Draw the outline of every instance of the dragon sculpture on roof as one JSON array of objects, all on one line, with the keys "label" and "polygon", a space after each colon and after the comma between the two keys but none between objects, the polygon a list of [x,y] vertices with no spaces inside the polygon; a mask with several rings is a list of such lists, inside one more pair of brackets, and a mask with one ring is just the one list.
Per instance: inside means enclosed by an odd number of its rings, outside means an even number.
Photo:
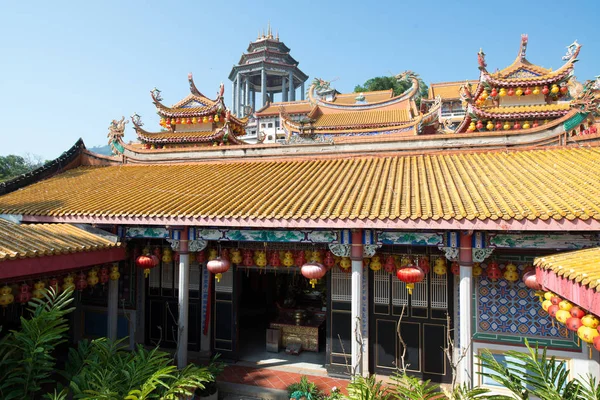
[{"label": "dragon sculpture on roof", "polygon": [[122,152],[122,149],[117,148],[121,145],[118,145],[119,141],[121,141],[124,135],[125,125],[129,122],[124,116],[119,120],[112,120],[109,126],[109,131],[107,136],[108,138],[108,143],[110,146],[113,154],[118,154]]}]

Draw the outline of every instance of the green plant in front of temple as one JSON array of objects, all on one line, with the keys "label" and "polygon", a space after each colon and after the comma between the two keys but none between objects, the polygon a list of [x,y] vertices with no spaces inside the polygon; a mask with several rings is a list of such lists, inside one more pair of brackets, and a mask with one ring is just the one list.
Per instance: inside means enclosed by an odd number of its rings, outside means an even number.
[{"label": "green plant in front of temple", "polygon": [[318,400],[322,398],[323,394],[320,390],[315,383],[309,381],[306,376],[302,376],[299,382],[294,383],[288,386],[287,388],[290,399],[301,400]]}]

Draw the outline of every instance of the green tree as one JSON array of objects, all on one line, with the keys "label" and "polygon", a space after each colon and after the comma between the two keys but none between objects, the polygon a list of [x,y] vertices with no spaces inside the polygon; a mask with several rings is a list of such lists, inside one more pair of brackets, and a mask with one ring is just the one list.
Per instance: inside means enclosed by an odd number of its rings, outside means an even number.
[{"label": "green tree", "polygon": [[22,174],[26,173],[43,165],[44,163],[41,157],[35,155],[27,154],[24,156],[12,155],[0,156],[0,181],[8,180]]},{"label": "green tree", "polygon": [[[354,91],[356,93],[372,91],[385,90],[393,89],[394,96],[397,96],[403,93],[411,87],[411,82],[407,80],[399,80],[395,77],[391,76],[381,76],[379,77],[375,77],[368,80],[362,85],[355,86]],[[419,99],[428,97],[428,86],[419,78],[419,84],[420,90],[416,100],[417,105],[421,104]]]}]

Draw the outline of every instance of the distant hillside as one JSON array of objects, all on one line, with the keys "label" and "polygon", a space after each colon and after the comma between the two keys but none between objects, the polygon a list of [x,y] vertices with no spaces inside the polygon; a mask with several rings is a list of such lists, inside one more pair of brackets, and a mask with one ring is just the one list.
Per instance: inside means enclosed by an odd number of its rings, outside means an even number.
[{"label": "distant hillside", "polygon": [[99,154],[106,155],[112,155],[112,153],[111,149],[109,145],[104,145],[106,146],[96,146],[89,148],[88,149],[88,150]]}]

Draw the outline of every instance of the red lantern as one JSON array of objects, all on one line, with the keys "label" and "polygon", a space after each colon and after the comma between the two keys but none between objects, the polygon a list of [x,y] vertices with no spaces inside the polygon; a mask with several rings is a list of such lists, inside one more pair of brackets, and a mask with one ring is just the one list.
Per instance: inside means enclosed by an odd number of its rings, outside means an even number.
[{"label": "red lantern", "polygon": [[421,257],[419,258],[418,259],[417,264],[420,269],[423,270],[424,274],[428,274],[430,271],[429,257]]},{"label": "red lantern", "polygon": [[491,97],[496,97],[498,96],[498,92],[496,88],[493,88],[491,92]]},{"label": "red lantern", "polygon": [[550,91],[547,85],[543,87],[542,92],[544,95],[548,95]]},{"label": "red lantern", "polygon": [[49,287],[52,287],[57,294],[60,293],[62,288],[61,287],[57,278],[51,278],[48,282]]},{"label": "red lantern", "polygon": [[228,259],[225,259],[221,257],[216,257],[218,258],[208,261],[207,266],[207,270],[215,275],[217,281],[219,283],[223,273],[228,271],[230,267],[230,263]]},{"label": "red lantern", "polygon": [[560,87],[560,91],[562,94],[566,94],[568,90],[568,87],[565,85],[564,85]]},{"label": "red lantern", "polygon": [[423,271],[418,267],[411,264],[411,265],[398,269],[396,273],[397,278],[401,281],[405,282],[410,296],[412,295],[412,291],[416,282],[420,282],[424,279],[425,275]]},{"label": "red lantern", "polygon": [[273,267],[279,267],[281,266],[281,262],[280,258],[279,253],[278,251],[273,251],[270,257],[269,261],[269,265]]},{"label": "red lantern", "polygon": [[537,280],[535,271],[530,270],[524,274],[522,279],[526,286],[531,289],[534,290],[542,290],[542,285],[539,284]]},{"label": "red lantern", "polygon": [[100,274],[99,279],[102,285],[108,283],[109,279],[109,274],[108,269],[106,266],[102,266],[100,270]]},{"label": "red lantern", "polygon": [[24,283],[20,286],[20,290],[16,297],[16,301],[23,304],[29,302],[32,296],[31,292],[30,291],[30,286],[25,283]]},{"label": "red lantern", "polygon": [[501,122],[497,122],[495,126],[496,131],[497,130],[501,130],[502,128],[502,124]]},{"label": "red lantern", "polygon": [[300,250],[297,254],[295,260],[295,265],[299,267],[304,266],[302,265],[306,264],[306,260],[304,251]]},{"label": "red lantern", "polygon": [[572,317],[570,318],[568,318],[566,322],[566,327],[570,330],[576,332],[582,326],[583,326],[582,322],[580,318]]},{"label": "red lantern", "polygon": [[180,256],[179,252],[174,252],[173,255],[173,259],[175,264],[178,264],[180,261]]},{"label": "red lantern", "polygon": [[488,265],[486,269],[486,276],[493,281],[497,280],[498,279],[502,276],[502,272],[499,267],[497,262],[495,261],[491,261]]},{"label": "red lantern", "polygon": [[208,122],[210,122],[210,123],[214,122],[214,119],[212,115],[208,118]]},{"label": "red lantern", "polygon": [[384,270],[389,273],[393,273],[396,269],[395,260],[393,256],[392,255],[388,255],[386,258],[386,260],[384,266]]},{"label": "red lantern", "polygon": [[483,124],[481,120],[479,120],[476,124],[476,128],[479,130],[483,129]]},{"label": "red lantern", "polygon": [[557,305],[558,306],[559,304],[562,300],[563,299],[557,296],[552,296],[550,300],[553,305]]},{"label": "red lantern", "polygon": [[516,121],[513,126],[513,129],[518,130],[522,127],[521,126],[518,121]]},{"label": "red lantern", "polygon": [[516,93],[515,92],[513,88],[509,88],[509,90],[507,92],[508,96],[512,96]]},{"label": "red lantern", "polygon": [[569,311],[572,317],[580,319],[583,318],[586,314],[586,312],[579,307],[577,306],[573,306]]},{"label": "red lantern", "polygon": [[309,262],[311,263],[306,263],[302,265],[301,270],[302,275],[309,280],[310,283],[313,289],[319,278],[320,279],[326,274],[327,270],[325,266],[319,263],[313,262]]},{"label": "red lantern", "polygon": [[527,87],[524,92],[525,95],[530,95],[532,92],[532,90],[528,87]]},{"label": "red lantern", "polygon": [[180,124],[181,122],[180,118],[178,118],[175,120],[175,124]]},{"label": "red lantern", "polygon": [[254,265],[253,254],[252,250],[244,250],[243,255],[243,260],[242,262],[244,266],[249,267]]},{"label": "red lantern", "polygon": [[332,252],[331,251],[327,251],[325,254],[324,260],[324,264],[327,268],[328,270],[332,268],[335,264],[335,259]]},{"label": "red lantern", "polygon": [[595,337],[594,337],[593,341],[593,345],[596,350],[599,351],[600,351],[600,335]]},{"label": "red lantern", "polygon": [[161,248],[157,246],[153,250],[153,254],[160,259],[162,256],[161,252]]},{"label": "red lantern", "polygon": [[455,261],[451,263],[451,270],[452,274],[457,275],[461,274],[460,273],[460,266],[458,262],[456,261]]},{"label": "red lantern", "polygon": [[77,290],[82,291],[86,288],[87,288],[88,284],[87,282],[86,275],[82,272],[78,274],[78,278],[77,281],[75,285]]},{"label": "red lantern", "polygon": [[144,275],[147,279],[150,273],[150,269],[151,269],[158,265],[158,259],[155,255],[149,256],[151,255],[142,255],[137,258],[135,262],[137,267],[143,269],[144,273]]},{"label": "red lantern", "polygon": [[202,263],[206,262],[206,254],[204,250],[202,250],[196,253],[196,260],[198,263]]},{"label": "red lantern", "polygon": [[556,312],[560,309],[558,305],[551,305],[548,309],[548,314],[552,317],[554,318],[556,316]]}]

